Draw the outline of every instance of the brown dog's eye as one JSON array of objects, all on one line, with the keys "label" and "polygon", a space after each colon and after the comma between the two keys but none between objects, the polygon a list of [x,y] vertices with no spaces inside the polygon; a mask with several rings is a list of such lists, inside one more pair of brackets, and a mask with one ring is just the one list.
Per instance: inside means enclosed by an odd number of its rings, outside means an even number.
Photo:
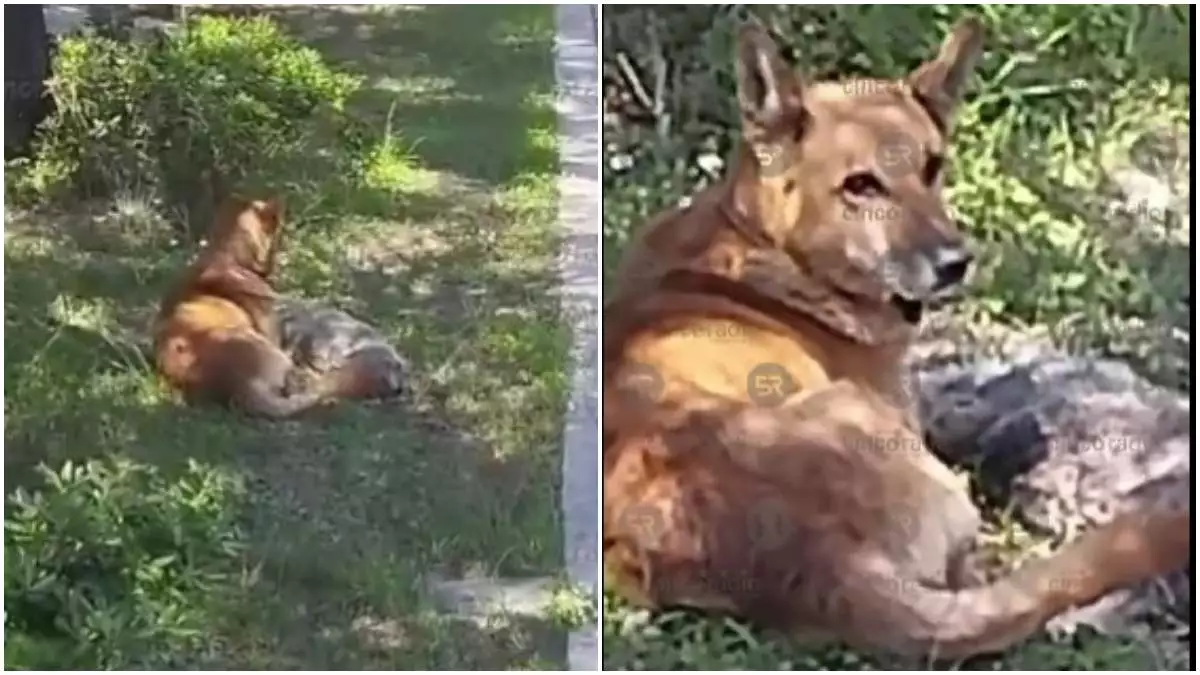
[{"label": "brown dog's eye", "polygon": [[879,196],[885,193],[885,189],[882,183],[874,174],[867,172],[861,172],[850,175],[843,181],[842,190],[846,193],[858,197],[874,197]]},{"label": "brown dog's eye", "polygon": [[939,155],[931,155],[927,161],[922,172],[922,180],[927,185],[931,185],[938,180],[942,173],[944,165],[944,158]]}]

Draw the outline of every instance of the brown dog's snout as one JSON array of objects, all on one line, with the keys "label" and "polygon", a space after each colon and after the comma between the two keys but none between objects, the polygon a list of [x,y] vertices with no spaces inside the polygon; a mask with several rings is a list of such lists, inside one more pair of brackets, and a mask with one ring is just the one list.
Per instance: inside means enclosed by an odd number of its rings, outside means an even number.
[{"label": "brown dog's snout", "polygon": [[939,246],[933,253],[932,264],[935,279],[934,292],[953,287],[961,283],[965,278],[970,266],[974,259],[974,254],[961,244]]}]

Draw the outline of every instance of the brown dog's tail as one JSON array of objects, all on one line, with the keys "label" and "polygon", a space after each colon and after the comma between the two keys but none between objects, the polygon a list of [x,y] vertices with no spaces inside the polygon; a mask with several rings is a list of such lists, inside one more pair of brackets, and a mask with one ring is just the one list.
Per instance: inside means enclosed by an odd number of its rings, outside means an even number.
[{"label": "brown dog's tail", "polygon": [[902,581],[883,559],[871,560],[846,573],[844,587],[846,595],[834,621],[855,629],[840,632],[846,637],[858,636],[856,647],[911,656],[955,659],[1004,650],[1041,630],[1050,619],[1073,608],[1090,604],[1112,591],[1184,569],[1192,555],[1190,510],[1124,515],[1081,536],[1050,557],[1025,565],[1008,577],[985,586],[954,590],[937,589],[911,581]]}]

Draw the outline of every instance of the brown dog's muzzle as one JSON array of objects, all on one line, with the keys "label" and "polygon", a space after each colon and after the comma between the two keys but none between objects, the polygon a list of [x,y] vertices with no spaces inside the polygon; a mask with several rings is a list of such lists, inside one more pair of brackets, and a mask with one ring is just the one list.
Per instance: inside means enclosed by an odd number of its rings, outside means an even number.
[{"label": "brown dog's muzzle", "polygon": [[956,232],[943,228],[927,228],[927,232],[931,230],[920,245],[909,249],[894,251],[885,258],[883,268],[885,282],[895,294],[905,300],[920,303],[941,299],[957,290],[967,278],[974,256],[963,237]]}]

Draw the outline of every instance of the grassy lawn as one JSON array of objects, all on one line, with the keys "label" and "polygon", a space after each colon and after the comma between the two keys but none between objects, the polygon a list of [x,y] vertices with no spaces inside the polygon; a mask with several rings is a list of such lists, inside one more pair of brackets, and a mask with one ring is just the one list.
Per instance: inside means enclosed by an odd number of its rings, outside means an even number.
[{"label": "grassy lawn", "polygon": [[285,27],[347,71],[367,77],[353,105],[376,137],[364,183],[350,188],[317,175],[287,187],[290,211],[279,287],[340,306],[379,325],[416,367],[414,402],[343,405],[310,419],[281,423],[252,422],[221,409],[182,407],[158,384],[141,350],[149,317],[163,290],[194,251],[175,241],[171,224],[138,199],[5,210],[5,489],[40,488],[36,466],[123,456],[176,477],[193,460],[233,478],[241,487],[226,505],[240,544],[233,571],[210,591],[187,600],[204,605],[207,638],[174,662],[195,667],[258,669],[490,669],[554,667],[562,663],[565,637],[552,615],[540,621],[498,616],[482,625],[437,614],[425,585],[429,578],[558,575],[562,562],[558,503],[561,427],[569,379],[566,370],[569,336],[553,294],[557,164],[552,59],[553,7],[405,7],[332,9],[312,7],[272,10]]},{"label": "grassy lawn", "polygon": [[[989,26],[988,49],[955,132],[948,201],[964,220],[982,252],[968,299],[944,317],[973,331],[1000,330],[1045,337],[1067,350],[1121,357],[1155,382],[1189,392],[1191,354],[1188,113],[1190,93],[1186,9],[1115,6],[896,6],[770,6],[754,10],[788,39],[812,79],[849,75],[900,76],[934,53],[949,24],[964,11],[979,13]],[[738,10],[721,7],[606,8],[604,19],[606,109],[604,198],[605,272],[610,274],[630,233],[656,212],[717,179],[736,134],[731,49]],[[835,648],[815,650],[770,640],[739,623],[674,612],[654,617],[632,610],[610,595],[603,626],[606,669],[877,669],[897,666]],[[1067,641],[1036,640],[1000,658],[948,665],[969,669],[1188,669],[1188,636],[1119,639],[1080,634]],[[1114,208],[1131,165],[1156,177],[1174,191],[1167,203],[1127,215]],[[643,91],[618,74],[626,58]]]}]

